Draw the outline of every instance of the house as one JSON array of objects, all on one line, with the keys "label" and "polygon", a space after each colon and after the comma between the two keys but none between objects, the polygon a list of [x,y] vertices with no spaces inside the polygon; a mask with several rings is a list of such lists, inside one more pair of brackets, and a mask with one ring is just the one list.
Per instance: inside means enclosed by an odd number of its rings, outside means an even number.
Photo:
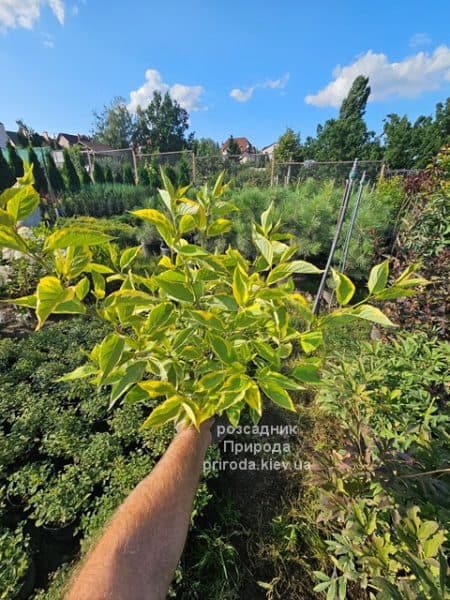
[{"label": "house", "polygon": [[229,153],[228,149],[232,140],[237,144],[240,150],[241,158],[240,156],[239,162],[244,163],[249,162],[253,162],[256,154],[256,149],[249,141],[246,137],[238,137],[234,138],[230,137],[223,143],[220,150],[223,156],[227,156]]},{"label": "house", "polygon": [[275,149],[277,146],[277,142],[275,142],[262,148],[261,153],[262,153],[267,156],[268,156],[269,160],[273,160],[274,156]]},{"label": "house", "polygon": [[4,126],[3,123],[0,122],[0,148],[6,148],[8,137]]},{"label": "house", "polygon": [[16,147],[20,146],[18,137],[18,133],[16,132],[5,130],[4,124],[0,122],[0,148],[6,148],[8,143],[8,142],[12,145]]},{"label": "house", "polygon": [[97,153],[108,152],[112,150],[110,146],[96,142],[91,138],[85,135],[63,133],[59,133],[56,140],[58,146],[64,149],[67,148],[67,149],[75,145],[79,145],[81,150],[90,151]]}]

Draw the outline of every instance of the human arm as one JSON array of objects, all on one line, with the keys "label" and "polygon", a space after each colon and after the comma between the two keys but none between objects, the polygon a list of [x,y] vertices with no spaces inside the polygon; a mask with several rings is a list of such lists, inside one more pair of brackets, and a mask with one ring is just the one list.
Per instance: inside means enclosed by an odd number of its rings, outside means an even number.
[{"label": "human arm", "polygon": [[202,424],[198,433],[192,426],[177,433],[165,454],[151,472],[133,491],[119,508],[102,536],[75,577],[66,596],[66,600],[161,600],[165,597],[183,549],[187,534],[192,507],[207,448],[211,440],[210,425],[210,421]]}]

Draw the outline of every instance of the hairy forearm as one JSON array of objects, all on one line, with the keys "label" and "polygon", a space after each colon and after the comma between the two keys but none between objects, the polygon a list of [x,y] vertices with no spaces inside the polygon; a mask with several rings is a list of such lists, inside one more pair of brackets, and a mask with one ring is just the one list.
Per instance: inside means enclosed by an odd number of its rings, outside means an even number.
[{"label": "hairy forearm", "polygon": [[135,489],[117,511],[104,534],[88,557],[75,579],[65,600],[159,600],[165,597],[185,542],[194,498],[206,450],[210,441],[209,428],[202,428],[200,433],[190,428],[176,435],[166,453],[152,471]]}]

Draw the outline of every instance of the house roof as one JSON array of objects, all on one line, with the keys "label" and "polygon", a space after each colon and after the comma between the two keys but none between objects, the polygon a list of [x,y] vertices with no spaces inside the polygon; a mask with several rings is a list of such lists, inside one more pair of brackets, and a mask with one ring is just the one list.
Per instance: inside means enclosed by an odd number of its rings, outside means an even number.
[{"label": "house roof", "polygon": [[267,150],[271,149],[277,146],[277,142],[274,142],[270,144],[265,146],[261,149],[261,152],[263,152]]},{"label": "house roof", "polygon": [[109,151],[112,149],[110,146],[96,142],[90,137],[85,135],[76,134],[59,133],[57,137],[57,143],[62,136],[68,141],[70,145],[74,145],[78,144],[85,147],[90,150],[97,152],[102,152]]},{"label": "house roof", "polygon": [[20,145],[19,144],[18,132],[10,131],[6,130],[6,134],[9,139],[14,146]]},{"label": "house roof", "polygon": [[[254,147],[252,145],[246,137],[235,137],[237,138],[233,138],[233,139],[238,145],[242,153],[254,151]],[[229,138],[222,144],[221,149],[223,151],[225,151],[228,147],[230,143],[230,138]]]}]

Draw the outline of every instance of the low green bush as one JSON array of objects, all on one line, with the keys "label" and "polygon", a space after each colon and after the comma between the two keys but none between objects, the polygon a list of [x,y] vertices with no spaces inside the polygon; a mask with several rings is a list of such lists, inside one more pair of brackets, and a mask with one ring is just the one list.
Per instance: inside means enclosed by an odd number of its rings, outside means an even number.
[{"label": "low green bush", "polygon": [[148,188],[125,183],[121,184],[94,184],[83,187],[79,192],[67,192],[60,198],[57,205],[57,209],[60,215],[65,217],[80,216],[104,217],[120,215],[134,208],[139,208],[150,206],[151,202],[151,194]]}]

